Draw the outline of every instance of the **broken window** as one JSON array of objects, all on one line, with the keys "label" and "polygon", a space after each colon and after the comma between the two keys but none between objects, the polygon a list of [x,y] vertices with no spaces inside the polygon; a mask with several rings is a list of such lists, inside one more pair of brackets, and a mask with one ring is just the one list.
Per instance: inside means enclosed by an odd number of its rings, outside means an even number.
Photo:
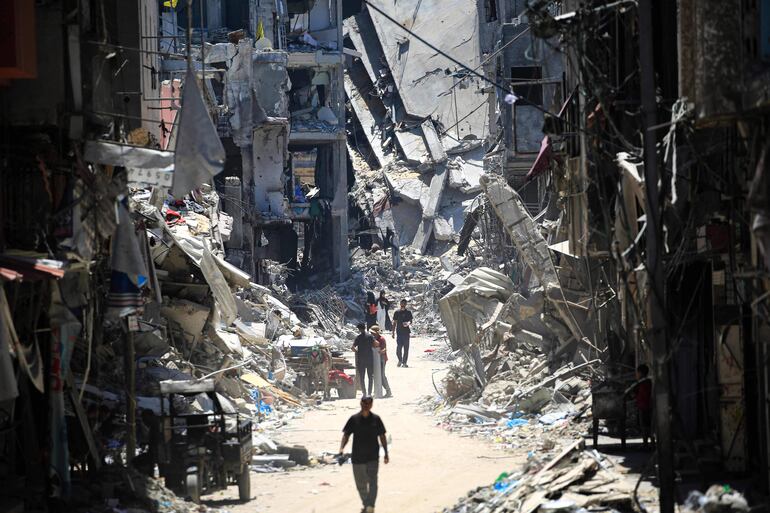
[{"label": "broken window", "polygon": [[517,66],[511,68],[511,74],[512,90],[516,97],[526,100],[529,104],[539,105],[543,104],[542,66]]},{"label": "broken window", "polygon": [[339,121],[336,112],[336,107],[338,100],[335,94],[335,89],[331,74],[327,71],[307,69],[289,70],[289,76],[292,86],[289,97],[291,118],[293,129],[301,128],[305,130],[333,131],[338,129]]}]

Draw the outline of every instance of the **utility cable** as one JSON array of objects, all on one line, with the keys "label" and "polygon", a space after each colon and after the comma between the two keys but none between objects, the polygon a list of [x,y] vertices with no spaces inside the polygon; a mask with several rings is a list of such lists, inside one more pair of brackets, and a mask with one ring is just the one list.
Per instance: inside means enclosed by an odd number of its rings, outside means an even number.
[{"label": "utility cable", "polygon": [[[551,112],[539,105],[528,100],[528,99],[516,96],[512,89],[507,86],[487,77],[476,70],[466,65],[437,47],[410,29],[405,27],[397,20],[384,11],[379,7],[373,4],[371,0],[363,0],[363,3],[381,15],[386,19],[419,41],[438,54],[444,57],[474,76],[485,82],[494,86],[500,90],[515,97],[515,102],[532,107],[538,111],[546,115],[554,115]],[[563,122],[577,132],[592,136],[596,136],[596,134],[591,134],[584,128],[564,118]],[[625,150],[629,149],[616,144],[609,140],[604,140],[609,144],[615,145]]]},{"label": "utility cable", "polygon": [[[512,89],[489,78],[466,65],[429,42],[413,31],[405,27],[390,15],[374,4],[369,0],[362,0],[366,5],[380,14],[389,21],[400,28],[435,52],[454,63],[481,80],[488,83],[509,94],[514,94]],[[552,114],[542,107],[524,98],[517,98],[517,100],[527,105],[535,108],[545,114]]]},{"label": "utility cable", "polygon": [[[477,66],[472,71],[477,71],[493,59],[513,43],[517,41],[521,37],[527,33],[528,33],[531,27],[529,25],[521,32],[515,36],[513,38],[500,48],[496,50],[484,60]],[[439,97],[443,96],[447,94],[457,87],[462,83],[462,79],[454,84],[446,91],[437,95]]]}]

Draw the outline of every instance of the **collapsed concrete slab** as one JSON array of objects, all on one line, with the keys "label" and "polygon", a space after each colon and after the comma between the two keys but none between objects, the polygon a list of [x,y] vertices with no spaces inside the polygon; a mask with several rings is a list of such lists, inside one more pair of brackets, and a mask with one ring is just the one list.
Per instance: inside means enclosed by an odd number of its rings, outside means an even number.
[{"label": "collapsed concrete slab", "polygon": [[[389,19],[403,20],[404,26],[414,33],[425,35],[424,39],[466,65],[474,68],[481,60],[481,48],[478,30],[478,11],[475,3],[464,0],[447,0],[439,2],[372,0],[369,4],[368,11],[380,42],[383,52],[407,115],[421,119],[432,118],[445,127],[451,127],[459,135],[456,139],[444,138],[442,143],[446,149],[457,147],[465,137],[483,139],[487,125],[487,111],[479,108],[479,96],[476,91],[483,85],[478,80],[461,73],[456,64],[420,41]],[[462,80],[463,86],[455,87]]]},{"label": "collapsed concrete slab", "polygon": [[566,301],[552,301],[551,297],[563,295],[557,273],[546,241],[535,222],[529,214],[520,197],[505,181],[502,177],[485,175],[480,181],[490,204],[501,221],[523,260],[544,288],[549,304],[556,315],[550,318],[546,314],[542,320],[559,337],[559,346],[553,354],[558,354],[566,349],[575,341],[584,341],[585,338]]},{"label": "collapsed concrete slab", "polygon": [[445,165],[441,165],[436,168],[426,195],[422,197],[420,202],[423,208],[422,214],[423,220],[416,233],[412,246],[423,254],[426,252],[428,245],[433,234],[434,224],[433,220],[437,217],[448,175],[448,171]]},{"label": "collapsed concrete slab", "polygon": [[476,149],[460,157],[456,157],[449,162],[448,166],[450,171],[449,180],[449,186],[466,194],[474,194],[482,191],[480,180],[484,174],[483,149]]},{"label": "collapsed concrete slab", "polygon": [[348,75],[346,74],[344,81],[345,92],[350,102],[352,108],[366,137],[370,147],[378,163],[381,167],[386,165],[393,159],[385,153],[384,145],[383,132],[381,128],[383,120],[377,117],[373,108],[368,103],[367,99],[361,95],[358,89]]},{"label": "collapsed concrete slab", "polygon": [[182,299],[174,299],[164,303],[161,312],[162,316],[177,323],[181,327],[188,342],[197,342],[203,337],[203,331],[210,313],[210,308],[194,302]]},{"label": "collapsed concrete slab", "polygon": [[385,177],[386,182],[394,195],[406,202],[415,205],[421,205],[421,201],[427,194],[428,188],[423,181],[418,178],[407,178],[393,177],[386,174]]},{"label": "collapsed concrete slab", "polygon": [[497,305],[506,303],[515,292],[514,284],[508,276],[489,268],[481,267],[474,270],[464,279],[462,283],[454,288],[439,301],[439,308],[442,320],[447,329],[447,335],[451,346],[454,350],[463,349],[476,340],[478,328],[488,320],[494,312]]},{"label": "collapsed concrete slab", "polygon": [[347,34],[356,50],[361,54],[360,59],[368,74],[372,83],[376,83],[384,73],[389,73],[381,66],[385,61],[384,54],[375,30],[368,12],[364,11],[345,20],[344,25]]},{"label": "collapsed concrete slab", "polygon": [[422,123],[421,128],[423,135],[429,154],[434,162],[439,164],[445,162],[447,159],[447,154],[442,144],[438,133],[432,120],[428,119]]}]

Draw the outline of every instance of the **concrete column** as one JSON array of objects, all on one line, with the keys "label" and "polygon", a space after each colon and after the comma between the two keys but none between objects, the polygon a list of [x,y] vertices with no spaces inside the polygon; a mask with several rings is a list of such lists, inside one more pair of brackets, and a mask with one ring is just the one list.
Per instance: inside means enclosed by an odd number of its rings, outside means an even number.
[{"label": "concrete column", "polygon": [[346,148],[344,141],[334,142],[333,159],[333,176],[336,187],[332,207],[333,249],[333,263],[339,280],[343,281],[348,278],[350,270],[349,260],[348,233],[347,169]]},{"label": "concrete column", "polygon": [[242,233],[243,233],[242,249],[248,253],[245,258],[244,263],[244,270],[249,273],[254,281],[256,281],[256,264],[254,256],[254,229],[252,223],[254,217],[253,208],[254,202],[252,197],[253,169],[253,151],[252,146],[241,147],[242,165],[242,173],[243,179],[241,184],[242,190],[241,194],[243,211],[242,213],[243,221]]},{"label": "concrete column", "polygon": [[226,177],[225,182],[223,203],[224,211],[233,217],[233,225],[230,239],[225,243],[225,247],[229,249],[242,249],[243,243],[243,217],[244,213],[243,209],[241,180],[237,177]]}]

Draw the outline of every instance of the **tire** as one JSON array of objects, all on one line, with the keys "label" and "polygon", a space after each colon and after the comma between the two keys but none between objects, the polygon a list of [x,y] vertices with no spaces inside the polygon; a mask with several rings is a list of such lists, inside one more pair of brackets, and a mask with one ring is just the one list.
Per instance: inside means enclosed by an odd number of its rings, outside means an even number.
[{"label": "tire", "polygon": [[201,489],[201,484],[198,473],[197,468],[192,468],[194,469],[189,469],[185,479],[185,484],[186,496],[193,502],[197,504],[200,503]]},{"label": "tire", "polygon": [[247,502],[251,500],[251,489],[250,474],[250,470],[248,465],[244,465],[242,472],[238,475],[237,480],[239,492],[239,500],[242,502]]}]

